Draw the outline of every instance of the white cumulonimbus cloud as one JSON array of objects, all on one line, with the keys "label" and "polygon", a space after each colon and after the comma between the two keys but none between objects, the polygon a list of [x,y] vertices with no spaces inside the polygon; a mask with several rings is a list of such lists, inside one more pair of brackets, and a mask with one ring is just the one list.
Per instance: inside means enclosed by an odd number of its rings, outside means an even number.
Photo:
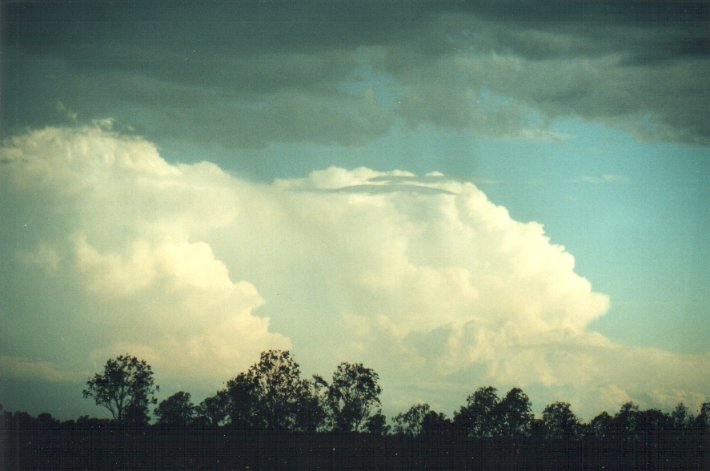
[{"label": "white cumulonimbus cloud", "polygon": [[167,163],[149,141],[116,133],[105,124],[75,128],[50,128],[30,132],[7,141],[0,152],[4,229],[3,274],[34,286],[16,296],[56,297],[45,316],[29,312],[32,302],[0,304],[0,315],[11,322],[0,338],[15,344],[60,317],[64,330],[80,337],[70,358],[50,335],[41,348],[20,349],[0,358],[4,363],[42,366],[26,369],[56,379],[50,368],[76,371],[76,358],[83,358],[87,374],[109,356],[126,351],[146,358],[162,378],[214,387],[255,361],[260,351],[269,348],[293,348],[305,371],[328,374],[339,361],[363,361],[380,372],[389,408],[396,409],[424,400],[446,410],[461,404],[469,392],[482,385],[530,387],[534,401],[569,400],[586,414],[614,408],[627,399],[655,406],[701,402],[708,383],[696,373],[708,356],[681,356],[659,350],[625,347],[592,330],[591,323],[609,310],[609,297],[593,291],[589,281],[575,273],[573,256],[551,242],[540,224],[516,222],[472,183],[453,181],[437,173],[419,177],[404,171],[329,168],[302,178],[264,184],[242,180],[209,163],[186,165]]}]

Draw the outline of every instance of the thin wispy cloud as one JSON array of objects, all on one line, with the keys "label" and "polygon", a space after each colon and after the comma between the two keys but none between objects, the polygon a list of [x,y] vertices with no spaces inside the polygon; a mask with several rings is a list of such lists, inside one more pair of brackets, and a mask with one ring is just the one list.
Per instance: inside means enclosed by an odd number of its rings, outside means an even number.
[{"label": "thin wispy cloud", "polygon": [[624,175],[608,174],[598,176],[592,176],[584,175],[572,180],[572,181],[577,183],[598,184],[624,184],[630,182],[630,178]]}]

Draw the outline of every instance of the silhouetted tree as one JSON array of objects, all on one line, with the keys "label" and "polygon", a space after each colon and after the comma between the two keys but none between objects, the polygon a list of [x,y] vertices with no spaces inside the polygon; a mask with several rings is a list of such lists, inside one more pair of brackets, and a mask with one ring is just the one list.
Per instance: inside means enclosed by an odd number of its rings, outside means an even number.
[{"label": "silhouetted tree", "polygon": [[638,440],[637,419],[640,407],[632,402],[627,402],[622,405],[619,411],[614,417],[613,422],[616,438],[622,437],[632,441]]},{"label": "silhouetted tree", "polygon": [[700,410],[698,415],[695,419],[695,426],[699,431],[704,432],[708,432],[710,429],[710,402],[706,402],[701,405]]},{"label": "silhouetted tree", "polygon": [[668,431],[673,430],[672,421],[670,416],[657,409],[650,409],[642,411],[636,413],[636,432],[639,438],[648,444],[653,443],[657,443],[660,437],[664,435]]},{"label": "silhouetted tree", "polygon": [[599,439],[606,439],[614,435],[614,420],[605,410],[592,419],[589,424],[588,429],[590,435]]},{"label": "silhouetted tree", "polygon": [[440,435],[448,432],[451,426],[451,421],[446,417],[444,413],[440,413],[430,409],[424,416],[422,422],[422,435]]},{"label": "silhouetted tree", "polygon": [[674,429],[677,433],[684,433],[691,426],[692,422],[692,417],[687,407],[682,403],[677,404],[670,416],[672,425]]},{"label": "silhouetted tree", "polygon": [[500,434],[505,437],[517,437],[529,435],[534,416],[531,409],[531,402],[526,394],[519,388],[512,388],[498,404],[496,416],[498,417]]},{"label": "silhouetted tree", "polygon": [[215,395],[205,398],[200,404],[196,406],[195,412],[197,421],[204,424],[214,426],[223,425],[227,423],[229,419],[230,405],[229,395],[226,388],[218,391]]},{"label": "silhouetted tree", "polygon": [[489,386],[487,387],[482,387],[477,390],[467,398],[467,404],[461,407],[454,417],[454,426],[470,437],[483,438],[499,436],[499,422],[497,416],[499,401],[496,388]]},{"label": "silhouetted tree", "polygon": [[110,411],[114,419],[121,422],[136,423],[148,423],[148,405],[158,403],[154,395],[159,388],[154,382],[152,369],[145,361],[126,354],[108,360],[102,373],[98,373],[87,380],[87,387],[83,391],[84,398],[93,397],[97,405],[103,406]]},{"label": "silhouetted tree", "polygon": [[423,424],[425,416],[431,411],[430,405],[425,403],[421,403],[412,406],[405,412],[396,415],[393,420],[394,424],[393,428],[394,433],[411,436],[417,436],[421,434],[423,430]]},{"label": "silhouetted tree", "polygon": [[264,426],[261,420],[258,416],[259,412],[258,404],[261,392],[255,382],[246,372],[241,372],[234,378],[227,382],[229,423],[238,428],[256,428]]},{"label": "silhouetted tree", "polygon": [[192,402],[190,393],[179,391],[161,402],[154,412],[158,419],[158,423],[162,424],[177,425],[186,425],[194,421],[196,409]]},{"label": "silhouetted tree", "polygon": [[37,419],[38,423],[43,427],[49,427],[58,425],[60,422],[56,419],[49,413],[45,412],[38,414]]},{"label": "silhouetted tree", "polygon": [[367,419],[366,428],[365,426],[367,432],[376,435],[384,435],[388,434],[390,428],[387,424],[385,415],[379,410]]},{"label": "silhouetted tree", "polygon": [[[253,428],[277,430],[297,430],[303,428],[314,429],[318,426],[312,422],[323,415],[312,409],[317,406],[318,402],[313,400],[315,396],[314,382],[300,378],[300,368],[288,351],[270,350],[262,353],[259,362],[251,366],[246,373],[241,373],[227,383],[227,389],[230,400],[230,418],[233,425]],[[304,407],[311,408],[308,412],[304,413]]]},{"label": "silhouetted tree", "polygon": [[[6,431],[0,450],[0,468],[5,469],[230,469],[267,468],[310,469],[323,468],[390,469],[707,469],[709,403],[703,404],[696,418],[680,403],[671,414],[654,409],[641,410],[633,403],[625,403],[613,418],[605,412],[595,417],[586,428],[585,440],[576,440],[579,423],[567,402],[556,402],[545,407],[542,418],[533,419],[529,428],[532,439],[518,439],[517,431],[526,429],[509,425],[520,421],[504,421],[505,417],[525,417],[528,402],[520,390],[512,390],[499,402],[493,388],[481,388],[470,396],[463,412],[480,411],[479,415],[457,413],[459,423],[478,426],[476,434],[494,439],[472,440],[449,434],[451,422],[425,404],[417,404],[397,417],[397,430],[401,433],[420,437],[378,437],[388,433],[387,421],[379,408],[371,412],[359,429],[369,435],[336,434],[317,437],[309,433],[240,433],[208,427],[188,427],[175,432],[165,427],[138,428],[118,426],[111,420],[82,417],[75,421],[58,422],[47,412],[34,417],[24,412],[8,412],[0,404],[0,437]],[[331,387],[321,379],[304,382],[311,388],[292,403],[296,411],[290,417],[292,428],[283,430],[318,430],[308,401],[326,401]],[[161,423],[182,423],[192,407],[189,394],[180,392],[161,402],[155,411]],[[224,417],[219,410],[222,404],[233,405],[229,390],[225,389],[202,402],[218,405],[217,412],[208,414],[215,425]],[[250,374],[257,370],[258,364],[235,379],[236,387],[247,386],[245,391],[260,391],[258,382],[250,381]],[[277,364],[290,358],[275,351],[276,360],[265,352],[265,362]],[[243,410],[258,413],[266,393]],[[514,398],[522,407],[509,407]],[[271,368],[260,371],[270,378]],[[631,431],[631,439],[624,434],[618,431]],[[687,426],[685,434],[677,432]],[[504,411],[519,411],[507,415]]]},{"label": "silhouetted tree", "polygon": [[368,420],[375,414],[380,405],[379,396],[382,390],[378,383],[379,377],[375,371],[360,364],[343,362],[337,368],[332,377],[332,381],[328,387],[326,401],[331,422],[335,431],[365,431]]},{"label": "silhouetted tree", "polygon": [[326,406],[328,385],[320,376],[314,375],[312,380],[304,382],[306,386],[301,396],[297,410],[295,428],[300,431],[313,432],[321,430],[327,421],[327,415]]},{"label": "silhouetted tree", "polygon": [[559,439],[577,439],[581,431],[580,426],[580,421],[572,411],[569,403],[558,401],[551,404],[547,405],[543,411],[542,422],[544,433],[546,438]]}]

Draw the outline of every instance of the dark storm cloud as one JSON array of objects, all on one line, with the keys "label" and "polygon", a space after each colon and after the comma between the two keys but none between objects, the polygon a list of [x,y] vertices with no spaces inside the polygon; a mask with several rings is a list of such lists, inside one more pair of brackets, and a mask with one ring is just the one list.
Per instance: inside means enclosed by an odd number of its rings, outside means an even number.
[{"label": "dark storm cloud", "polygon": [[555,2],[510,1],[494,2],[334,2],[7,2],[3,10],[2,121],[5,132],[65,119],[55,109],[59,100],[83,119],[116,116],[157,139],[179,137],[239,146],[260,146],[273,142],[307,141],[356,145],[388,132],[399,118],[412,126],[428,124],[486,135],[530,136],[543,130],[554,118],[578,116],[624,127],[642,137],[702,144],[710,142],[708,99],[710,8],[706,2],[575,1]]},{"label": "dark storm cloud", "polygon": [[[500,44],[507,44],[516,54],[533,59],[541,59],[557,57],[586,56],[614,53],[622,55],[625,61],[650,66],[664,62],[686,59],[707,58],[710,53],[710,3],[703,1],[572,1],[539,2],[519,1],[512,2],[476,3],[475,13],[501,26]],[[543,33],[535,37],[531,32]]]}]

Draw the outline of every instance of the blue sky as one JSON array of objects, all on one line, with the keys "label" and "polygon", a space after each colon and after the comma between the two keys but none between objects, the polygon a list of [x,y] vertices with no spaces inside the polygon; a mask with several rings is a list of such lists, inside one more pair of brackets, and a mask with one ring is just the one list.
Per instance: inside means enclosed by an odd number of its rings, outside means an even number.
[{"label": "blue sky", "polygon": [[[710,382],[697,373],[708,367],[710,259],[710,158],[708,6],[705,2],[576,2],[520,2],[302,2],[210,2],[208,9],[189,2],[126,3],[14,1],[3,4],[0,95],[2,206],[0,320],[0,396],[5,407],[66,416],[102,413],[79,396],[83,380],[109,356],[128,350],[151,361],[166,394],[185,388],[199,400],[255,361],[265,348],[292,348],[305,371],[329,376],[337,361],[362,361],[380,371],[389,415],[424,401],[449,414],[478,386],[523,387],[538,411],[554,400],[568,400],[584,418],[632,399],[645,407],[669,408],[681,400],[694,407],[709,399]],[[53,391],[48,399],[32,392],[39,388]]]}]

